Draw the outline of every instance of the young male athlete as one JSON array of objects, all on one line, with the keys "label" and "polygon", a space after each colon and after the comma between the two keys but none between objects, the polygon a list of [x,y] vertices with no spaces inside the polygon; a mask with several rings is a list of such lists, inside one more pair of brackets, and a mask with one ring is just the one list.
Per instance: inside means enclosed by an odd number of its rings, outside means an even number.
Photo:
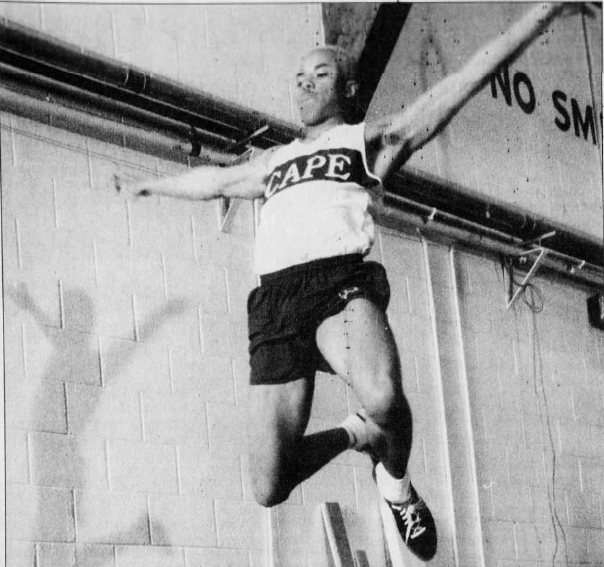
[{"label": "young male athlete", "polygon": [[[383,179],[438,133],[505,60],[519,53],[562,9],[561,5],[541,4],[527,12],[522,19],[483,48],[457,73],[451,74],[400,113],[372,122],[350,125],[346,123],[347,111],[358,90],[353,61],[340,49],[329,47],[316,49],[303,58],[297,77],[297,102],[306,135],[286,146],[270,150],[251,162],[226,168],[203,166],[176,177],[129,182],[116,178],[117,188],[133,196],[157,194],[188,199],[210,199],[221,197],[265,198],[255,244],[255,266],[261,282],[248,298],[251,374],[250,455],[252,481],[257,502],[270,507],[286,500],[292,489],[348,447],[370,453],[375,463],[375,478],[381,494],[389,504],[406,545],[424,561],[434,557],[438,540],[431,512],[411,485],[407,471],[412,435],[411,413],[403,392],[398,352],[385,314],[390,292],[383,266],[362,260],[374,242],[374,217],[380,206]],[[347,418],[341,427],[306,436],[316,370],[335,372],[353,388],[364,410],[360,414]]]}]

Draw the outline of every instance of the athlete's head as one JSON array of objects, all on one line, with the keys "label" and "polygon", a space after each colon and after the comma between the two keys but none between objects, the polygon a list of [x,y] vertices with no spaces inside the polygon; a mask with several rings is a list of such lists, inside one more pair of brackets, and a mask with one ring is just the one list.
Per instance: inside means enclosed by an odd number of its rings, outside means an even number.
[{"label": "athlete's head", "polygon": [[307,126],[320,124],[331,118],[339,118],[346,121],[351,106],[358,91],[357,72],[356,62],[346,50],[335,46],[325,46],[313,50],[302,58],[299,70],[296,76],[297,82],[296,99],[302,122]]}]

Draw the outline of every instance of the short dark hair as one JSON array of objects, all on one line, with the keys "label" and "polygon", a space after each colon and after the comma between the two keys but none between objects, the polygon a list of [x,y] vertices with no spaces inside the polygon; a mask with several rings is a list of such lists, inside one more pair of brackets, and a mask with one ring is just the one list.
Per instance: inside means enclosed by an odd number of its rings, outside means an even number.
[{"label": "short dark hair", "polygon": [[347,80],[352,80],[358,83],[358,62],[356,57],[354,57],[350,51],[337,45],[325,45],[312,50],[315,51],[324,51],[332,54],[343,77]]}]

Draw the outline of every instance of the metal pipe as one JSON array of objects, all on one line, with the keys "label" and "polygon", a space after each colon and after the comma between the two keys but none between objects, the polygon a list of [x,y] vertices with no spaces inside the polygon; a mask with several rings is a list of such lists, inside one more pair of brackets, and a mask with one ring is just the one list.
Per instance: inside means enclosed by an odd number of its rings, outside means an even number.
[{"label": "metal pipe", "polygon": [[109,120],[86,113],[51,102],[31,98],[10,90],[0,87],[0,107],[3,111],[34,120],[129,149],[146,153],[181,163],[190,163],[209,162],[226,164],[236,157],[236,154],[226,154],[210,150],[202,150],[199,160],[192,160],[188,157],[182,139]]},{"label": "metal pipe", "polygon": [[[508,237],[498,239],[495,232],[489,234],[485,232],[478,234],[470,225],[463,227],[464,219],[457,219],[459,227],[444,223],[445,218],[437,215],[432,222],[426,223],[426,214],[411,213],[398,207],[385,206],[380,222],[382,226],[406,233],[415,233],[434,241],[449,245],[456,243],[459,249],[464,248],[474,251],[487,251],[494,254],[503,255],[514,258],[527,251],[521,247],[521,240]],[[604,272],[600,266],[586,263],[578,270],[572,270],[568,262],[549,256],[541,265],[546,269],[563,276],[568,279],[587,286],[601,288],[604,279]],[[582,263],[580,259],[574,258],[577,267]],[[422,204],[418,204],[418,210],[422,208]],[[427,211],[431,210],[426,206]]]},{"label": "metal pipe", "polygon": [[405,199],[435,208],[443,215],[446,211],[455,217],[467,219],[484,228],[491,228],[524,241],[538,238],[552,231],[556,233],[548,241],[548,247],[561,253],[580,258],[598,266],[604,266],[604,250],[601,241],[590,235],[578,233],[552,221],[539,218],[535,215],[531,215],[508,204],[489,201],[473,192],[428,176],[424,173],[419,173],[410,169],[405,169],[392,176],[388,183],[389,197],[404,204]]},{"label": "metal pipe", "polygon": [[[129,123],[133,126],[148,128],[150,124],[154,129],[182,139],[184,152],[187,147],[186,154],[193,150],[191,142],[193,135],[191,127],[179,121],[138,108],[117,100],[86,91],[44,76],[34,74],[0,63],[0,77],[5,88],[22,93],[27,96],[44,100],[51,101],[64,106],[123,123]],[[194,135],[197,141],[213,148],[225,148],[232,145],[237,141],[207,131],[195,130]]]},{"label": "metal pipe", "polygon": [[271,116],[242,107],[222,99],[197,91],[164,77],[160,77],[96,54],[92,55],[86,51],[6,19],[0,17],[0,54],[4,62],[49,76],[60,76],[75,84],[84,84],[93,89],[113,87],[127,94],[131,94],[203,117],[217,127],[221,126],[235,130],[243,134],[235,137],[241,138],[266,124],[270,125],[270,131],[263,138],[264,144],[271,145],[288,142],[299,134],[299,128]]}]

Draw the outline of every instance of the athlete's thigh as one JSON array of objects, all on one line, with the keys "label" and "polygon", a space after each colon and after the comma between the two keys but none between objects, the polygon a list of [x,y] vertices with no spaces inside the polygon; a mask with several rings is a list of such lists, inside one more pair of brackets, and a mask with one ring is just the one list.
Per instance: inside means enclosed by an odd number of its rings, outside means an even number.
[{"label": "athlete's thigh", "polygon": [[248,433],[251,464],[259,473],[278,474],[288,457],[288,451],[299,442],[306,429],[310,415],[314,385],[314,378],[303,378],[283,384],[263,385],[251,385],[250,390],[251,401],[249,410]]},{"label": "athlete's thigh", "polygon": [[342,312],[323,321],[317,331],[317,346],[334,371],[351,385],[363,402],[374,394],[382,393],[396,395],[402,393],[399,358],[397,348],[386,315],[372,302],[361,297],[350,301]]}]

